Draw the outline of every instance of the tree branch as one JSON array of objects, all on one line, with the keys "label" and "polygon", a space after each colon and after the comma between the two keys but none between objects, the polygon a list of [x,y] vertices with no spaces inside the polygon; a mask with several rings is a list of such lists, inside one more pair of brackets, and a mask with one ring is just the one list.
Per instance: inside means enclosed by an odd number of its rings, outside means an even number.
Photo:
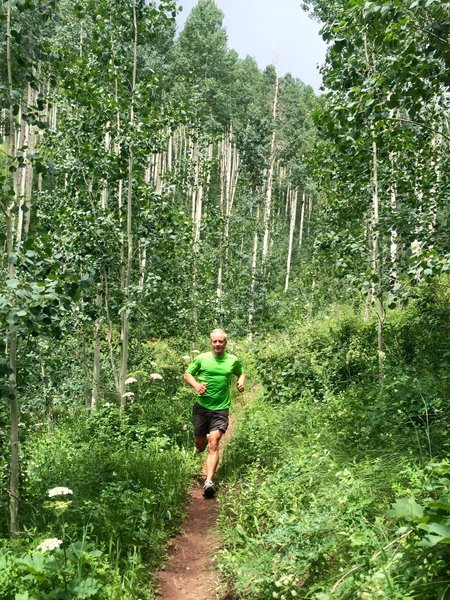
[{"label": "tree branch", "polygon": [[435,129],[429,126],[422,122],[404,118],[400,117],[386,117],[387,120],[403,122],[417,125],[426,129],[441,136],[445,139],[449,141],[450,141],[450,136],[447,135],[442,132]]}]

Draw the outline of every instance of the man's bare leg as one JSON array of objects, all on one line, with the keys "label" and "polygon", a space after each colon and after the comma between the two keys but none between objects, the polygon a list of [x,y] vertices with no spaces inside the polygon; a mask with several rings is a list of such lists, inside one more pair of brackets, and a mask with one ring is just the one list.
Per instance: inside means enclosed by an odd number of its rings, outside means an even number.
[{"label": "man's bare leg", "polygon": [[219,461],[219,450],[220,440],[223,434],[221,430],[210,431],[208,445],[208,454],[206,462],[206,479],[212,481],[215,475]]},{"label": "man's bare leg", "polygon": [[195,439],[195,443],[196,451],[199,453],[203,452],[206,447],[208,444],[208,440],[206,436],[196,436]]}]

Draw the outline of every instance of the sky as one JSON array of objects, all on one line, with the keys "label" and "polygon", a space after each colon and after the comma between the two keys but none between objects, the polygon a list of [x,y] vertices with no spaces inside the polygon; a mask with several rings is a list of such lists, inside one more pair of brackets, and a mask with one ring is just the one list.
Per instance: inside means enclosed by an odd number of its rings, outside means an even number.
[{"label": "sky", "polygon": [[[321,77],[317,67],[324,62],[326,47],[319,34],[320,24],[308,17],[301,7],[301,0],[215,0],[225,16],[223,24],[227,32],[229,48],[237,51],[241,58],[249,55],[254,57],[262,70],[269,64],[275,64],[281,76],[288,72],[310,85],[318,92],[321,84]],[[184,7],[177,20],[179,29],[181,29],[193,6],[197,4],[197,0],[179,0],[179,4]]]}]

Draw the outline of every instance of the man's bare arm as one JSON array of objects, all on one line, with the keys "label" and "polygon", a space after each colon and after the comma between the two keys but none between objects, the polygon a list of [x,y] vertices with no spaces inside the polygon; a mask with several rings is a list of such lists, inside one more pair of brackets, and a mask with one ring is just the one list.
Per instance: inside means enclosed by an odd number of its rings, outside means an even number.
[{"label": "man's bare arm", "polygon": [[197,382],[193,375],[187,372],[185,372],[183,376],[185,382],[187,383],[192,387],[193,387],[198,394],[203,394],[206,390],[206,384]]}]

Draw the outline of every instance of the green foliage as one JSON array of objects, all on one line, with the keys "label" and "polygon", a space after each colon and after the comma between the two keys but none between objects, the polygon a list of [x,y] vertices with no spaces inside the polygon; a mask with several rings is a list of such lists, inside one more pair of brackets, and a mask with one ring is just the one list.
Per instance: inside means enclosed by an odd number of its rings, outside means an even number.
[{"label": "green foliage", "polygon": [[93,598],[97,600],[104,600],[123,597],[121,593],[121,581],[119,572],[108,564],[106,555],[92,544],[85,541],[74,542],[54,550],[40,550],[32,545],[26,554],[17,554],[13,546],[1,548],[0,555],[1,574],[0,579],[0,595],[6,600],[84,599]]},{"label": "green foliage", "polygon": [[74,533],[86,526],[95,539],[106,546],[112,543],[121,557],[125,557],[135,546],[141,548],[148,558],[154,560],[162,555],[161,540],[179,523],[193,466],[188,454],[171,444],[168,437],[158,436],[157,427],[133,422],[132,418],[122,414],[117,407],[106,407],[93,414],[77,412],[73,417],[35,438],[27,447],[27,478],[23,486],[30,511],[24,515],[24,522],[31,526],[48,528],[53,518],[40,510],[39,498],[45,495],[46,490],[63,483],[73,490],[77,501],[67,514],[68,531]]},{"label": "green foliage", "polygon": [[373,350],[375,337],[373,324],[365,325],[350,310],[345,310],[338,320],[334,320],[332,311],[324,314],[294,332],[289,332],[284,335],[268,338],[259,345],[256,351],[257,366],[269,398],[273,398],[276,402],[291,401],[304,397],[314,397],[314,401],[324,400],[327,394],[345,390],[356,381],[363,379],[370,381],[376,372],[376,357]]},{"label": "green foliage", "polygon": [[317,600],[390,598],[395,599],[445,600],[449,587],[449,504],[450,484],[448,462],[448,383],[449,297],[445,286],[437,285],[433,291],[425,285],[408,309],[389,313],[386,331],[386,354],[383,358],[383,380],[379,382],[377,346],[374,324],[364,324],[347,309],[331,310],[312,321],[293,324],[288,335],[276,334],[255,347],[256,363],[266,390],[247,405],[226,453],[221,473],[226,478],[227,494],[221,497],[221,526],[226,544],[217,562],[236,598],[313,598]]}]

